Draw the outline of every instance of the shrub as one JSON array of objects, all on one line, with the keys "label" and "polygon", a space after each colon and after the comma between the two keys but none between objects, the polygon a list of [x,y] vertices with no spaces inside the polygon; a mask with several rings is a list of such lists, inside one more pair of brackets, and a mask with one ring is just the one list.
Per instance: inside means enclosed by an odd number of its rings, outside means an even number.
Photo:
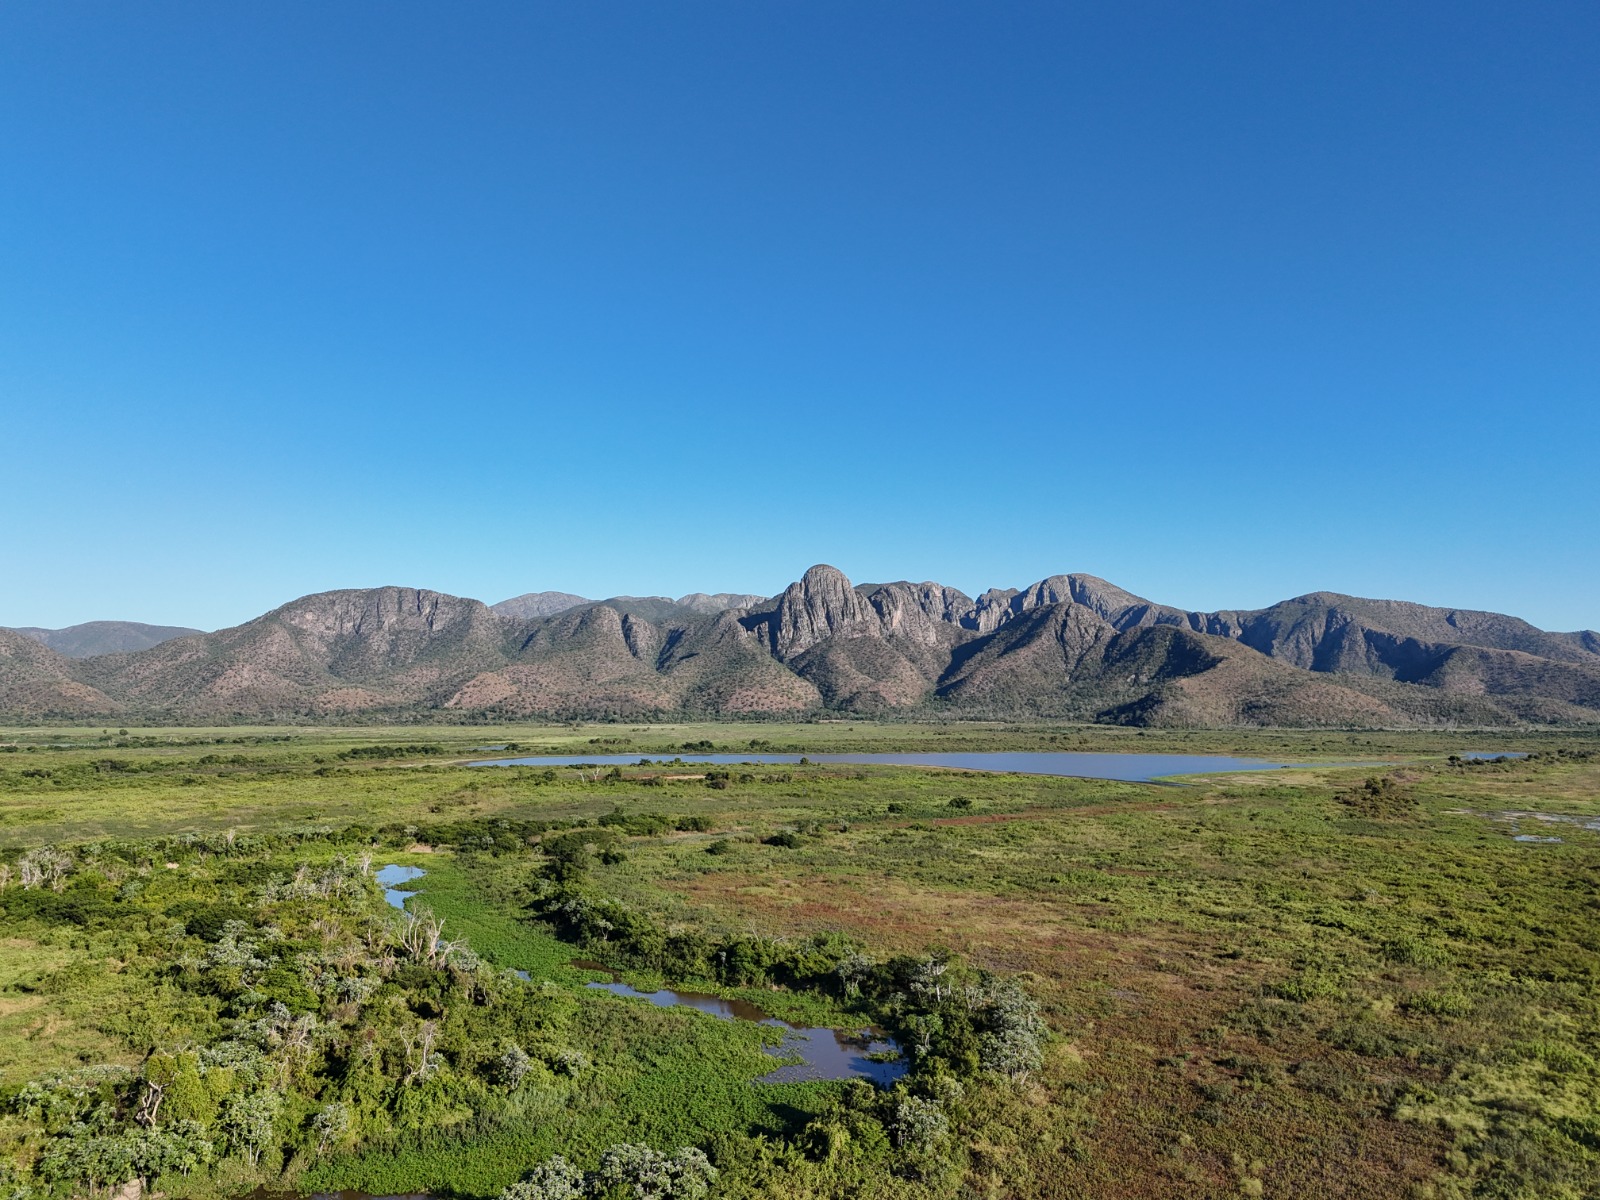
[{"label": "shrub", "polygon": [[1471,998],[1458,990],[1450,989],[1414,993],[1403,1001],[1404,1008],[1409,1012],[1440,1016],[1457,1017],[1469,1015],[1475,1006]]},{"label": "shrub", "polygon": [[1394,963],[1424,967],[1436,967],[1448,964],[1451,958],[1445,949],[1433,943],[1408,935],[1403,935],[1383,943],[1382,950],[1385,958]]},{"label": "shrub", "polygon": [[1411,815],[1417,807],[1415,797],[1392,776],[1369,778],[1358,788],[1339,794],[1336,798],[1338,802],[1364,817],[1375,820],[1392,819]]}]

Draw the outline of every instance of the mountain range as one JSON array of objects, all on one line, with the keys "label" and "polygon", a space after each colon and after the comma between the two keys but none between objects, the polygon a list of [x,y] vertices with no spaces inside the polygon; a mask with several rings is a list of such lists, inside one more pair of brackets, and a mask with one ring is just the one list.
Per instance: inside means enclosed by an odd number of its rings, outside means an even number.
[{"label": "mountain range", "polygon": [[532,593],[496,604],[398,586],[304,596],[240,626],[209,633],[136,625],[155,645],[68,639],[56,650],[43,630],[0,630],[0,716],[14,720],[113,718],[157,721],[628,719],[839,714],[1043,717],[1155,726],[1355,726],[1563,724],[1600,722],[1600,633],[1548,633],[1512,616],[1318,592],[1253,611],[1192,612],[1151,602],[1087,574],[1056,575],[1022,589],[990,590],[975,598],[935,582],[854,585],[837,569],[819,564],[775,598],[728,594],[589,600],[563,592]]},{"label": "mountain range", "polygon": [[692,593],[676,599],[658,596],[644,597],[620,596],[599,602],[565,592],[547,591],[525,594],[491,605],[492,610],[502,615],[517,618],[531,618],[551,616],[575,608],[596,603],[605,603],[621,611],[652,612],[670,616],[674,607],[705,615],[735,608],[747,608],[760,603],[766,598],[751,594],[721,593],[714,594]]},{"label": "mountain range", "polygon": [[93,621],[58,629],[19,627],[13,631],[28,636],[67,658],[85,658],[105,654],[143,650],[171,639],[196,634],[203,631],[186,627],[160,626],[124,621]]}]

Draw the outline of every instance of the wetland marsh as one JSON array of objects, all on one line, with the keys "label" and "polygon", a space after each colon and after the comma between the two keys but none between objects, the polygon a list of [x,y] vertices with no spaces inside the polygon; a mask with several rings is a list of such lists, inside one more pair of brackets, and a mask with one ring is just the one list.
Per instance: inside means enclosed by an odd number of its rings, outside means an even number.
[{"label": "wetland marsh", "polygon": [[[560,1158],[589,1180],[627,1161],[731,1196],[1405,1196],[1584,1197],[1598,1188],[1600,984],[1600,738],[1519,733],[1526,759],[1470,760],[1483,734],[1161,734],[1064,726],[854,725],[373,730],[12,731],[0,737],[0,1046],[0,1154],[17,1185],[62,1196],[140,1168],[173,1197],[337,1190],[489,1197]],[[1188,778],[1185,786],[821,760],[821,754],[1054,750],[1218,753],[1302,766]],[[883,1029],[904,1051],[902,1078],[809,1081],[773,1078],[786,1028],[645,1002],[662,993],[811,1030]],[[466,767],[487,741],[592,762],[600,752],[631,757],[610,767]],[[687,763],[692,756],[805,755],[809,763]],[[153,1082],[165,1096],[153,1125],[138,1119]]]}]

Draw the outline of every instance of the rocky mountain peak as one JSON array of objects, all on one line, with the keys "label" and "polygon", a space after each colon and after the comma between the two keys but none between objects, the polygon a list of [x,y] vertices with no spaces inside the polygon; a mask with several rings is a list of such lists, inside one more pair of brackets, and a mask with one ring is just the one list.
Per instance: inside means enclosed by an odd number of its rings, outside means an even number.
[{"label": "rocky mountain peak", "polygon": [[808,589],[828,589],[840,587],[847,589],[853,587],[847,576],[839,569],[827,564],[815,564],[804,572],[798,582],[799,586]]},{"label": "rocky mountain peak", "polygon": [[292,653],[342,679],[363,679],[427,658],[462,656],[468,659],[494,653],[505,634],[505,626],[482,602],[425,589],[389,586],[318,593],[303,597],[233,630],[220,631],[217,638],[253,658],[264,654],[273,657]]},{"label": "rocky mountain peak", "polygon": [[578,595],[559,591],[542,591],[527,593],[498,602],[491,606],[492,610],[502,616],[519,619],[536,619],[552,616],[570,609],[591,603],[589,599]]},{"label": "rocky mountain peak", "polygon": [[932,582],[913,583],[898,582],[884,585],[864,585],[856,589],[859,594],[863,594],[878,617],[883,635],[890,637],[908,638],[931,646],[943,640],[958,628],[961,617],[974,607],[971,598],[957,589]]},{"label": "rocky mountain peak", "polygon": [[961,620],[962,626],[986,634],[1027,612],[1057,604],[1070,603],[1087,609],[1097,617],[1119,629],[1152,624],[1190,625],[1189,614],[1144,599],[1093,575],[1075,573],[1053,575],[1022,589],[993,589],[983,594]]},{"label": "rocky mountain peak", "polygon": [[678,597],[676,603],[681,607],[703,615],[710,615],[733,609],[747,610],[764,603],[768,597],[746,593],[721,593],[709,594],[697,592]]},{"label": "rocky mountain peak", "polygon": [[351,589],[308,595],[281,607],[260,620],[273,619],[322,640],[332,641],[352,637],[370,637],[393,633],[431,634],[456,619],[487,608],[479,602],[425,589],[388,586],[366,589]]},{"label": "rocky mountain peak", "polygon": [[877,631],[879,626],[875,611],[858,593],[843,572],[827,564],[818,564],[807,570],[799,581],[789,586],[779,598],[772,625],[773,648],[781,658],[789,658],[832,636]]}]

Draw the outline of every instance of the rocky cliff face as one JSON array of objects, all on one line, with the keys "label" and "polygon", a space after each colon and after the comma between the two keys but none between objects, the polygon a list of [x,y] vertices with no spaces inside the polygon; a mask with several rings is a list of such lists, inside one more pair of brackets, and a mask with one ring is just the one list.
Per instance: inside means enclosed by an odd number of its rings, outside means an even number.
[{"label": "rocky cliff face", "polygon": [[818,564],[806,571],[800,580],[790,586],[778,597],[776,607],[764,618],[765,635],[772,652],[781,659],[789,659],[829,638],[868,635],[879,632],[880,628],[876,613],[840,570],[830,566]]},{"label": "rocky cliff face", "polygon": [[1550,633],[1503,614],[1431,607],[1398,601],[1370,600],[1330,593],[1314,593],[1253,612],[1239,614],[1239,640],[1272,657],[1309,670],[1408,670],[1420,647],[1433,647],[1435,653],[1454,644],[1510,651],[1586,666],[1600,666],[1600,646],[1593,632]]},{"label": "rocky cliff face", "polygon": [[1071,574],[1048,577],[1023,590],[1010,589],[986,591],[962,620],[963,626],[986,633],[1034,609],[1062,603],[1076,604],[1089,610],[1119,630],[1158,625],[1172,625],[1215,636],[1237,637],[1241,627],[1236,614],[1188,612],[1146,600],[1091,575]]},{"label": "rocky cliff face", "polygon": [[294,632],[300,652],[326,664],[331,673],[344,678],[362,678],[444,655],[499,655],[503,650],[506,631],[482,602],[420,589],[388,588],[330,593],[278,609],[274,618]]},{"label": "rocky cliff face", "polygon": [[866,585],[859,589],[876,616],[883,636],[894,639],[907,639],[930,646],[948,644],[959,635],[961,617],[972,609],[972,600],[959,590],[930,582],[916,583],[900,582],[880,585]]}]

